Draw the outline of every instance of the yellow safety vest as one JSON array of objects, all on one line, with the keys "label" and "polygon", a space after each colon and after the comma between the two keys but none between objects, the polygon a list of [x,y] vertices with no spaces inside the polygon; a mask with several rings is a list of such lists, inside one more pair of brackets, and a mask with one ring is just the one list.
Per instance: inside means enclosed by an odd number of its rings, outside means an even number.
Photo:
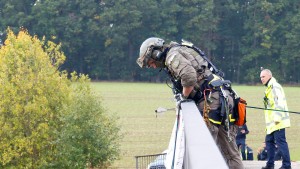
[{"label": "yellow safety vest", "polygon": [[[288,111],[287,103],[286,101],[285,94],[282,87],[276,80],[273,76],[268,83],[267,88],[265,91],[265,96],[264,100],[265,108],[268,109],[274,109],[279,111],[270,110],[264,110],[265,115],[266,129],[267,134],[271,134],[274,131],[288,127],[290,127],[290,122],[289,113],[287,112],[280,111],[281,110]],[[276,126],[275,122],[280,122]]]}]

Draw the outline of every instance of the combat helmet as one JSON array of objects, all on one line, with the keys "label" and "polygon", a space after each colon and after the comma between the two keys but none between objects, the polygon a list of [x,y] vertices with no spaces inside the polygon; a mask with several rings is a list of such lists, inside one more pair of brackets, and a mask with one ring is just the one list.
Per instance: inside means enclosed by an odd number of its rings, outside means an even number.
[{"label": "combat helmet", "polygon": [[151,37],[151,38],[146,39],[142,44],[140,48],[139,56],[137,60],[136,61],[137,63],[141,68],[148,67],[148,62],[150,58],[154,59],[155,62],[158,67],[160,67],[164,65],[162,62],[163,58],[162,59],[163,50],[163,46],[165,41],[163,39],[155,37]]}]

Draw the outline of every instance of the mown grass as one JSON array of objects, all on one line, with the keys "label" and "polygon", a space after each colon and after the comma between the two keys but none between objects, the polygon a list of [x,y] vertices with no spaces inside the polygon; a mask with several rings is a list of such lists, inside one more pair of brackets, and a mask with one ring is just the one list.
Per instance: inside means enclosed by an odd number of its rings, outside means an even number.
[{"label": "mown grass", "polygon": [[[116,162],[113,166],[117,168],[135,168],[135,156],[140,155],[156,154],[161,152],[167,148],[175,118],[175,111],[170,111],[156,117],[154,110],[159,107],[174,108],[175,104],[172,93],[166,84],[148,83],[129,83],[107,82],[93,82],[92,86],[95,91],[101,95],[104,107],[111,113],[113,113],[120,117],[119,122],[121,126],[121,130],[124,135],[124,137],[121,143],[121,159]],[[247,109],[247,124],[250,132],[247,137],[247,143],[254,151],[256,157],[256,151],[264,140],[265,136],[265,127],[263,110]],[[300,161],[300,139],[299,135],[300,129],[300,114],[290,114],[292,126],[286,130],[290,151],[292,161]],[[233,85],[235,91],[242,97],[247,100],[248,105],[262,107],[262,103],[263,93],[265,89],[264,86],[245,86]],[[290,110],[300,112],[300,87],[288,87],[284,86]]]}]

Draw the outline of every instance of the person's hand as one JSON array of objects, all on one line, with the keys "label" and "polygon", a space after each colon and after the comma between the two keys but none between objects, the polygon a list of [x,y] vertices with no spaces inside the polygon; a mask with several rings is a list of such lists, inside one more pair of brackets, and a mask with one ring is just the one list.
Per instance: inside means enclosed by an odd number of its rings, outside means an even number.
[{"label": "person's hand", "polygon": [[177,94],[175,95],[176,103],[177,107],[180,107],[181,103],[184,102],[190,101],[190,99],[188,99],[181,94]]},{"label": "person's hand", "polygon": [[181,95],[183,94],[180,93],[178,94],[177,95],[176,93],[175,98],[177,102],[186,100],[186,98]]}]

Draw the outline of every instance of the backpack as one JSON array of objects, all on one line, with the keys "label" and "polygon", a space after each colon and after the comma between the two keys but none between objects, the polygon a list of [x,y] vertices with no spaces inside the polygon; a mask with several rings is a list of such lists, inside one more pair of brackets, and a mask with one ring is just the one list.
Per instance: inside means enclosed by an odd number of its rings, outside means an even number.
[{"label": "backpack", "polygon": [[245,100],[240,97],[234,99],[234,103],[235,105],[233,110],[233,114],[236,120],[234,123],[239,126],[243,126],[246,122],[246,107],[247,103],[246,100]]}]

